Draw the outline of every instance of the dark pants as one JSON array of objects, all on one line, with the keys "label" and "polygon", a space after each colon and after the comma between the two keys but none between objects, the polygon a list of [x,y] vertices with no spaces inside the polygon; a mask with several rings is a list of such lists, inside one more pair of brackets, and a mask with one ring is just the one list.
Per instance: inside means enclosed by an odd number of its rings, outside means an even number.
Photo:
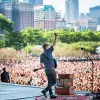
[{"label": "dark pants", "polygon": [[48,68],[48,70],[47,68],[45,72],[48,80],[48,85],[45,89],[44,91],[47,92],[49,91],[49,94],[52,95],[53,94],[52,89],[52,85],[53,87],[56,83],[56,73],[54,68]]}]

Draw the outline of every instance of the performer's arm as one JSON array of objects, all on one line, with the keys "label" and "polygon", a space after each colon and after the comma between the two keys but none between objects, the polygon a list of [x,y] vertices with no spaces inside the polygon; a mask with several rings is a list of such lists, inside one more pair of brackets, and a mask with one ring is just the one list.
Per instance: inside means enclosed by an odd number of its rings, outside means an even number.
[{"label": "performer's arm", "polygon": [[44,67],[44,65],[42,55],[40,57],[40,69],[43,69]]},{"label": "performer's arm", "polygon": [[8,72],[8,81],[10,84],[10,77]]},{"label": "performer's arm", "polygon": [[54,33],[54,38],[53,47],[55,47],[57,39],[57,33]]}]

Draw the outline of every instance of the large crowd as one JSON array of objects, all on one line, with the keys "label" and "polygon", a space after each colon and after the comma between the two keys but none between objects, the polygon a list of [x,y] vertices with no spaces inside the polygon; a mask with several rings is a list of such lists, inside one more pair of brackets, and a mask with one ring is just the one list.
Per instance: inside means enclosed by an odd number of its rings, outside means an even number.
[{"label": "large crowd", "polygon": [[[6,68],[10,75],[10,83],[13,84],[31,85],[36,86],[46,86],[47,82],[47,81],[44,70],[42,69],[35,72],[33,70],[40,67],[39,58],[40,57],[36,57],[28,56],[24,59],[22,60],[10,59],[12,58],[4,59],[0,60],[0,73],[2,72],[2,68]],[[91,90],[92,86],[91,88],[92,78],[92,63],[89,61],[72,61],[74,62],[66,61],[58,61],[58,66],[56,70],[57,74],[63,74],[67,73],[68,74],[73,74],[74,72],[74,85],[76,90]],[[94,89],[96,92],[99,88],[100,90],[100,61],[94,61],[95,66],[94,69]]]}]

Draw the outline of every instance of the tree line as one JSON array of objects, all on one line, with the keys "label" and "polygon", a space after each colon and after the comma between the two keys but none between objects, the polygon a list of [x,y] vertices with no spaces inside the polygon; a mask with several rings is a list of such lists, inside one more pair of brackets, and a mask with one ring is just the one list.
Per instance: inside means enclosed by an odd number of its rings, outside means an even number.
[{"label": "tree line", "polygon": [[71,46],[73,43],[76,47],[76,49],[78,45],[81,46],[82,46],[86,47],[88,43],[89,48],[88,46],[89,49],[90,47],[97,48],[95,47],[99,46],[100,38],[100,32],[95,32],[90,30],[86,31],[74,31],[74,29],[70,29],[54,30],[46,30],[31,28],[30,27],[18,32],[14,32],[13,27],[14,23],[10,20],[7,20],[1,13],[0,15],[0,33],[1,31],[0,38],[0,48],[5,47],[13,47],[15,49],[20,50],[24,48],[29,45],[41,45],[46,42],[52,43],[53,35],[54,32],[57,32],[58,36],[58,42],[66,44],[70,44]]}]

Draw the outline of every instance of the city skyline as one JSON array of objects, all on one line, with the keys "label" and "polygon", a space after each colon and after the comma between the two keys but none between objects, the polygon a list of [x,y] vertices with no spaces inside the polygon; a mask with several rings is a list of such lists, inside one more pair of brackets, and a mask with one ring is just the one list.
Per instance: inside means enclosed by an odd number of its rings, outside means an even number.
[{"label": "city skyline", "polygon": [[[79,0],[79,13],[88,13],[89,12],[89,8],[92,7],[100,5],[100,0]],[[54,6],[54,7],[57,11],[61,11],[62,14],[65,14],[65,1],[67,0],[59,0],[59,3],[58,0],[43,0],[45,6],[46,5],[50,5]],[[26,0],[19,0],[21,2]],[[1,1],[3,0],[0,0]]]},{"label": "city skyline", "polygon": [[[4,0],[5,2],[0,3],[0,13],[2,13],[7,19],[11,19],[14,23],[14,29],[15,31],[19,31],[24,29],[28,27],[39,28],[44,30],[49,29],[59,29],[70,28],[74,28],[76,30],[88,30],[88,29],[92,30],[96,30],[98,24],[99,26],[100,24],[100,14],[99,16],[100,10],[100,6],[96,5],[96,3],[93,3],[95,4],[91,6],[87,4],[90,2],[85,2],[88,6],[88,10],[90,10],[91,11],[87,14],[80,14],[84,16],[85,17],[80,16],[79,18],[79,0],[66,0],[66,2],[64,2],[64,9],[61,9],[63,8],[60,8],[62,4],[60,5],[58,4],[61,2],[56,3],[57,0],[56,0],[50,4],[49,0],[48,3],[45,4],[45,0],[44,1],[44,6],[42,1],[42,6],[37,6],[37,4],[40,5],[42,0],[36,0],[37,2],[34,1],[32,5],[32,1],[28,2],[28,0],[22,0],[25,2],[21,3],[15,3],[9,0]],[[85,7],[83,2],[83,13],[87,11],[88,13],[86,5]],[[57,10],[56,6],[59,6],[58,9],[63,10],[63,11],[61,12]],[[17,14],[17,18],[16,20],[16,16]],[[55,3],[56,7],[54,6]],[[67,11],[64,11],[64,10],[65,9]],[[80,12],[82,10],[81,8]]]},{"label": "city skyline", "polygon": [[[79,12],[82,13],[88,13],[89,12],[89,8],[92,7],[97,6],[95,5],[100,5],[100,0],[94,0],[96,1],[92,0],[79,0]],[[64,14],[65,12],[65,1],[67,0],[59,0],[59,3],[58,0],[44,0],[44,5],[53,5],[54,6],[56,10],[63,12],[61,13]]]}]

